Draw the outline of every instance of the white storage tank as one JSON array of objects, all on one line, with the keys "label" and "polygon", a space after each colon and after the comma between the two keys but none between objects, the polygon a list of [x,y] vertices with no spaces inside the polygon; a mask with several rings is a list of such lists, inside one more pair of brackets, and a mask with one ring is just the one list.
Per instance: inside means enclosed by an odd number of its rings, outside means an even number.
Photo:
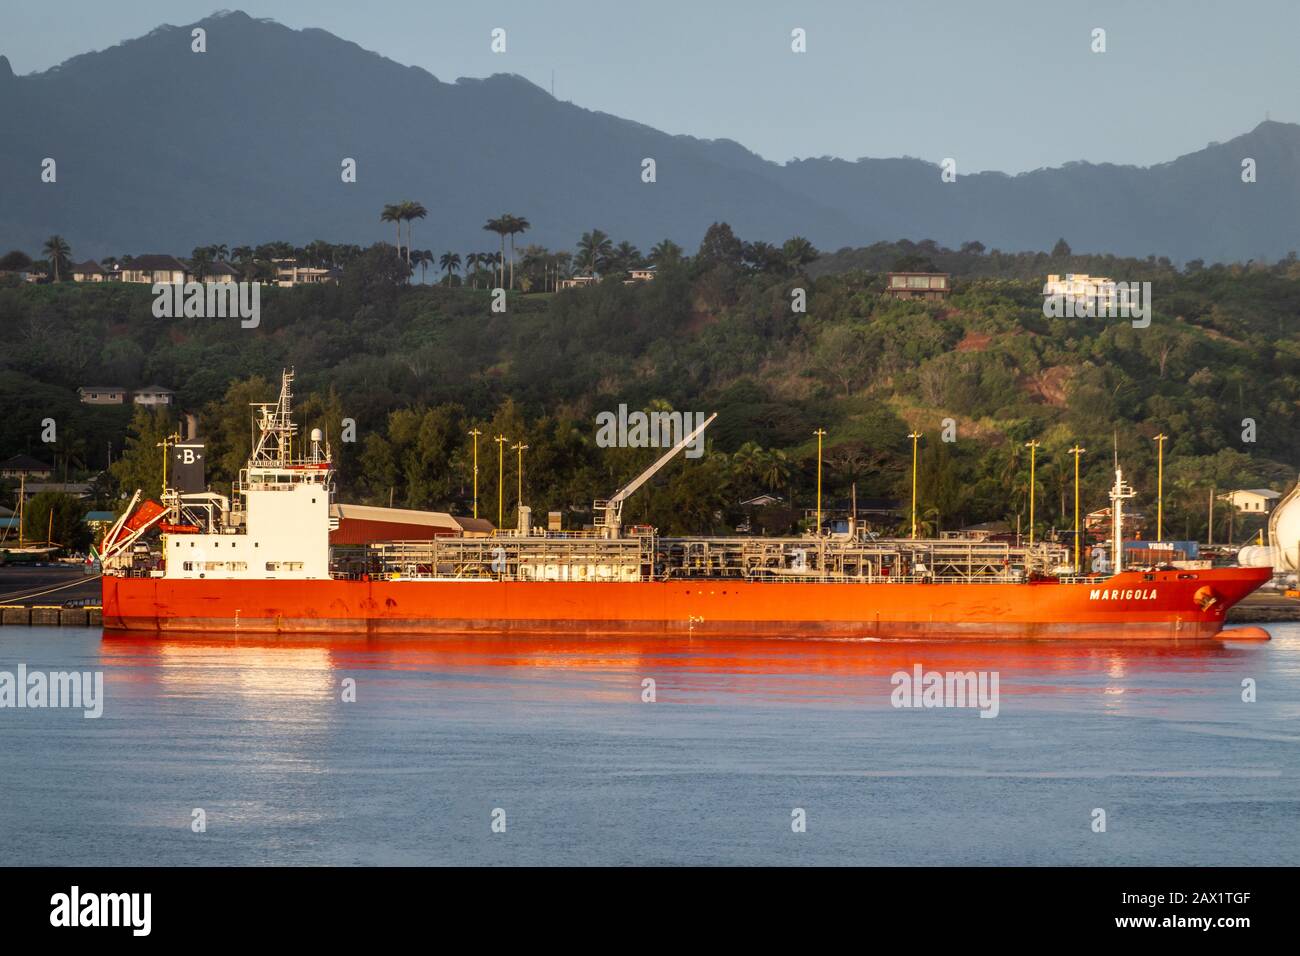
[{"label": "white storage tank", "polygon": [[1275,552],[1273,566],[1278,570],[1293,572],[1300,570],[1300,483],[1274,508],[1270,517],[1269,528],[1270,541]]}]

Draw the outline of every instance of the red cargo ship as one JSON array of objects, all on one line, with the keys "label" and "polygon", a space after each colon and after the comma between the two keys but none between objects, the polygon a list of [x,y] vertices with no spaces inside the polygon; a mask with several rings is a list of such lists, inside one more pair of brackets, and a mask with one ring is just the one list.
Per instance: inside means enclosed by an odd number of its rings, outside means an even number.
[{"label": "red cargo ship", "polygon": [[[493,631],[548,633],[707,633],[785,637],[824,635],[857,638],[1059,638],[1208,639],[1220,634],[1227,610],[1272,576],[1268,568],[1213,568],[1198,562],[1123,570],[1121,548],[1112,547],[1111,573],[1074,574],[1066,548],[1051,543],[1021,547],[964,539],[892,540],[873,537],[850,524],[848,534],[781,538],[729,537],[661,538],[651,529],[623,530],[620,513],[625,499],[708,426],[709,419],[609,500],[596,502],[594,531],[565,533],[532,529],[527,508],[519,508],[519,530],[486,534],[464,530],[406,541],[331,546],[333,468],[318,431],[302,454],[294,455],[296,428],[291,418],[292,372],[285,372],[279,401],[259,406],[259,439],[230,499],[210,492],[164,491],[163,502],[131,507],[104,539],[103,619],[106,629],[252,633],[329,632],[361,634]],[[1115,542],[1122,542],[1122,502],[1132,496],[1118,468],[1112,494]],[[141,557],[133,545],[154,529],[162,529],[162,561]]]}]

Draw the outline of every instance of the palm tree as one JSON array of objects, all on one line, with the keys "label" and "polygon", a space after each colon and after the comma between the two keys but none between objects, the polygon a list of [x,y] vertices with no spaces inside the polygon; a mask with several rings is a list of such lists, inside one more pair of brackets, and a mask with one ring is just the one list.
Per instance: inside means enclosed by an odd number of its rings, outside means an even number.
[{"label": "palm tree", "polygon": [[400,204],[386,204],[383,208],[380,219],[384,222],[392,222],[396,223],[397,233],[397,242],[396,246],[399,257],[402,253],[401,236],[401,231],[402,213]]},{"label": "palm tree", "polygon": [[509,288],[513,289],[513,280],[515,257],[515,235],[525,232],[531,227],[531,223],[525,218],[505,213],[502,218],[505,223],[505,227],[510,237],[510,277]]},{"label": "palm tree", "polygon": [[505,237],[509,229],[507,222],[508,217],[504,216],[488,220],[484,226],[484,230],[494,232],[499,235],[501,243],[501,249],[500,258],[496,261],[501,264],[501,275],[497,286],[504,286]]},{"label": "palm tree", "polygon": [[465,265],[465,271],[467,276],[473,276],[473,287],[477,289],[477,273],[480,261],[480,254],[476,252],[468,252],[465,257],[464,261]]},{"label": "palm tree", "polygon": [[460,271],[461,259],[459,253],[447,252],[441,255],[439,262],[442,269],[447,273],[446,280],[446,284],[450,287],[452,273]]},{"label": "palm tree", "polygon": [[226,244],[222,243],[211,246],[210,249],[215,259],[220,262],[225,262],[229,254],[229,250]]},{"label": "palm tree", "polygon": [[684,253],[681,247],[669,239],[663,239],[652,248],[648,258],[652,265],[662,266],[678,262],[682,259]]},{"label": "palm tree", "polygon": [[192,271],[197,281],[202,282],[207,275],[212,259],[212,255],[209,247],[198,247],[193,250],[190,263]]},{"label": "palm tree", "polygon": [[426,218],[427,210],[421,203],[413,201],[404,201],[399,206],[399,214],[401,219],[407,221],[408,225],[407,248],[407,262],[409,267],[411,263],[411,250],[413,242],[413,220]]},{"label": "palm tree", "polygon": [[53,269],[55,282],[60,281],[60,266],[66,271],[69,264],[70,250],[69,244],[60,235],[53,235],[44,243],[43,250]]},{"label": "palm tree", "polygon": [[235,262],[239,264],[244,279],[248,280],[251,276],[254,263],[254,252],[252,248],[246,245],[234,247],[231,254]]},{"label": "palm tree", "polygon": [[624,272],[639,266],[642,258],[639,249],[629,241],[624,240],[615,247],[611,256],[613,271]]},{"label": "palm tree", "polygon": [[558,280],[561,275],[569,276],[571,269],[571,265],[573,258],[572,253],[565,251],[559,251],[554,256],[554,269],[552,291],[558,290]]},{"label": "palm tree", "polygon": [[766,484],[769,491],[775,491],[783,489],[789,482],[791,475],[791,468],[788,457],[782,449],[771,449],[764,454],[763,461],[763,468],[761,477]]},{"label": "palm tree", "polygon": [[426,274],[424,271],[428,264],[434,260],[431,252],[426,250],[413,250],[410,254],[410,260],[413,266],[421,267],[422,273],[422,283]]},{"label": "palm tree", "polygon": [[818,258],[820,253],[807,238],[795,236],[785,242],[782,247],[781,252],[787,266],[792,272],[802,272],[804,266]]},{"label": "palm tree", "polygon": [[594,229],[583,234],[578,245],[577,265],[591,274],[599,272],[607,263],[613,248],[612,240],[600,230]]}]

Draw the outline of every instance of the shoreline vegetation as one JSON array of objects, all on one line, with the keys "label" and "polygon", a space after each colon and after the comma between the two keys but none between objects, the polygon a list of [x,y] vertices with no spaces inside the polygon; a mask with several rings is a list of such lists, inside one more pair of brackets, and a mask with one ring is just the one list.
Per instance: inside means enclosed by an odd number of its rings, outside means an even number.
[{"label": "shoreline vegetation", "polygon": [[[392,244],[247,247],[241,274],[257,278],[260,262],[296,256],[340,270],[337,283],[265,290],[260,329],[246,330],[229,320],[153,318],[149,284],[67,282],[68,243],[46,243],[62,281],[39,285],[0,275],[0,319],[8,346],[0,352],[0,459],[25,452],[53,465],[54,481],[93,481],[83,508],[113,508],[137,486],[158,494],[160,441],[191,411],[208,446],[208,480],[224,492],[248,453],[248,402],[272,400],[280,367],[298,368],[300,425],[325,429],[339,465],[341,500],[470,513],[471,429],[527,443],[523,496],[534,512],[564,511],[566,528],[588,521],[591,499],[608,494],[656,457],[657,449],[597,448],[595,416],[618,407],[719,413],[702,460],[676,461],[630,503],[625,521],[657,525],[664,533],[727,532],[743,521],[771,534],[797,530],[815,501],[817,428],[825,428],[824,501],[875,498],[905,502],[910,492],[911,430],[922,432],[918,500],[925,535],[991,521],[1028,530],[1028,440],[1038,439],[1035,518],[1039,535],[1073,526],[1073,444],[1083,444],[1083,511],[1105,507],[1115,445],[1142,512],[1155,519],[1156,434],[1165,433],[1165,537],[1205,539],[1211,489],[1291,486],[1300,457],[1300,265],[1293,254],[1273,264],[1213,265],[1073,254],[1063,239],[1050,253],[1002,253],[971,242],[956,250],[906,240],[821,255],[799,236],[781,245],[743,241],[724,223],[714,224],[691,255],[667,239],[646,254],[593,228],[570,254],[513,244],[528,222],[506,214],[487,223],[502,252],[434,255],[413,248],[412,224],[394,212],[401,250]],[[1117,319],[1045,319],[1041,287],[1047,274],[1071,271],[1153,283],[1153,322],[1144,330]],[[149,381],[176,390],[173,409],[82,405],[75,390],[89,384],[142,385]],[[943,302],[898,301],[884,296],[886,271],[949,272],[954,288]],[[1215,512],[1214,541],[1246,541],[1260,525],[1221,502]],[[479,514],[494,514],[497,471],[490,442],[480,445]],[[589,270],[604,281],[555,292],[559,278]],[[516,499],[516,462],[505,456],[507,515]],[[505,313],[492,312],[493,286],[508,287]],[[213,246],[191,260],[226,261],[226,246]],[[654,265],[653,280],[626,282],[628,271]],[[740,504],[762,494],[781,499],[756,511]],[[17,482],[2,480],[0,502],[12,507]],[[57,423],[57,441],[41,443],[44,420]],[[355,441],[343,441],[344,418],[355,421]],[[444,274],[437,284],[421,281],[432,267]]]}]

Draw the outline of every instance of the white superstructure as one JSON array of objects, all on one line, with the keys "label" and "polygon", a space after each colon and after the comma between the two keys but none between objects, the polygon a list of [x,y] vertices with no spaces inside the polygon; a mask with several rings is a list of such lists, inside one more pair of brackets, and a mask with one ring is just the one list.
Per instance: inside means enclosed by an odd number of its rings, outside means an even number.
[{"label": "white superstructure", "polygon": [[[208,511],[207,530],[196,533],[168,533],[164,535],[165,577],[171,579],[329,579],[330,508],[333,490],[332,469],[328,447],[322,451],[319,431],[313,432],[310,450],[299,456],[293,452],[297,428],[291,417],[293,371],[284,371],[278,402],[255,404],[259,437],[246,467],[241,471],[229,512],[222,496],[164,493],[164,500],[178,517],[202,507]],[[220,513],[213,515],[213,498]]]}]

